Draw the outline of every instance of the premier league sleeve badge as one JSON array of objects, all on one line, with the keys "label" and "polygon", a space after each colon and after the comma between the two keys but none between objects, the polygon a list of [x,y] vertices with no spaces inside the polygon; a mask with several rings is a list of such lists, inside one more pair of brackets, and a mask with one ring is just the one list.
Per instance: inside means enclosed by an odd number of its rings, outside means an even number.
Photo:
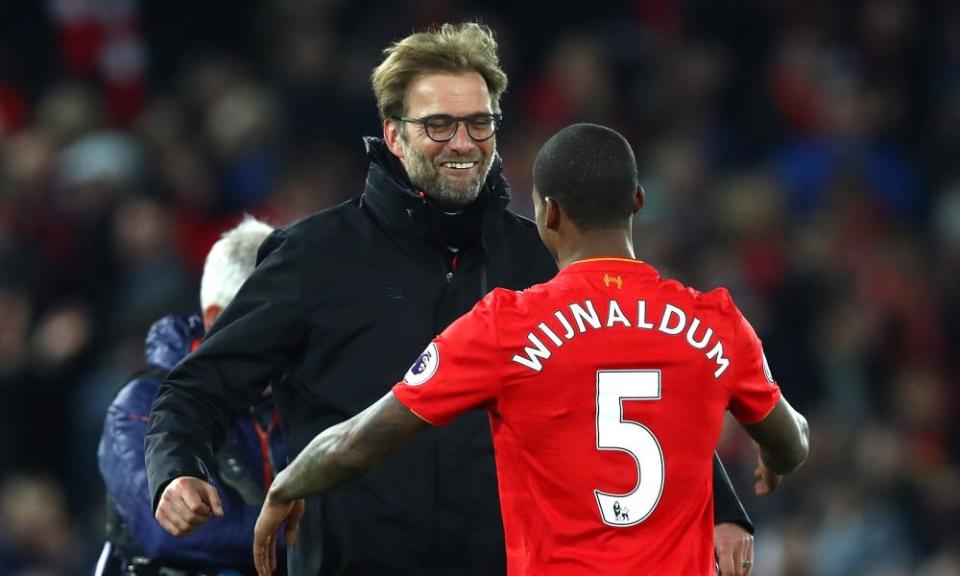
[{"label": "premier league sleeve badge", "polygon": [[422,384],[431,378],[436,372],[439,365],[439,350],[435,343],[431,342],[413,364],[404,376],[404,383],[411,386],[417,386]]}]

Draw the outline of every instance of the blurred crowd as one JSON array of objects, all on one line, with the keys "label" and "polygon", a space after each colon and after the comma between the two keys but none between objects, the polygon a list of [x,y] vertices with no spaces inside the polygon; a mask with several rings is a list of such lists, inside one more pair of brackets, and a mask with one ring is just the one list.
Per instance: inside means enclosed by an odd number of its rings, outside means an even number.
[{"label": "blurred crowd", "polygon": [[143,337],[151,321],[167,313],[197,311],[197,285],[205,254],[216,238],[248,212],[279,226],[360,193],[366,164],[361,136],[380,132],[368,78],[388,42],[436,22],[481,19],[497,32],[510,86],[503,103],[505,126],[498,140],[516,211],[530,215],[531,159],[554,130],[577,120],[606,124],[626,134],[636,148],[649,203],[635,228],[638,255],[668,275],[703,289],[726,285],[761,335],[774,376],[812,425],[811,460],[772,497],[752,496],[753,451],[745,435],[732,429],[721,439],[721,454],[756,524],[756,574],[788,576],[944,576],[960,574],[960,165],[960,8],[950,1],[869,0],[841,2],[699,0],[629,0],[589,3],[422,0],[406,3],[334,0],[231,1],[48,0],[0,4],[0,575],[89,575],[102,540],[103,490],[94,459],[106,405],[130,374],[143,366]]}]

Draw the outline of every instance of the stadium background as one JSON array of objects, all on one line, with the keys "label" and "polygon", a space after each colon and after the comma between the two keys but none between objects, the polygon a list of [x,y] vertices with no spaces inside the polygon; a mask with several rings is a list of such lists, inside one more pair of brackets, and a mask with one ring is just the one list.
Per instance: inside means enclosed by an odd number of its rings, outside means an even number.
[{"label": "stadium background", "polygon": [[506,124],[498,139],[518,211],[529,214],[530,164],[539,145],[557,128],[574,121],[602,122],[624,132],[636,147],[649,202],[637,229],[638,255],[672,276],[703,289],[727,285],[764,340],[769,362],[786,393],[811,420],[811,459],[770,499],[751,495],[752,448],[740,432],[725,435],[720,450],[757,525],[756,575],[960,575],[960,386],[960,6],[948,1],[596,1],[591,3],[424,0],[403,3],[289,0],[263,1],[6,0],[0,4],[0,576],[88,574],[101,542],[103,497],[94,454],[105,407],[128,374],[142,366],[142,338],[150,322],[166,312],[196,309],[198,278],[206,249],[246,211],[280,225],[361,192],[365,164],[361,136],[380,132],[367,77],[388,42],[431,23],[479,17],[497,31],[511,85],[503,103]]}]

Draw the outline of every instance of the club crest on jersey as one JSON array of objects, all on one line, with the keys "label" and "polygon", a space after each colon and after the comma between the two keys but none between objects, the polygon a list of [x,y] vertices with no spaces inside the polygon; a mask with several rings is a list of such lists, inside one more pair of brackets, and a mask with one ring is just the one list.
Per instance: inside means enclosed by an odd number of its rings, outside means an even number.
[{"label": "club crest on jersey", "polygon": [[603,279],[604,283],[606,287],[610,287],[612,285],[616,286],[617,289],[622,289],[623,284],[623,280],[620,275],[612,276],[606,273],[605,272]]},{"label": "club crest on jersey", "polygon": [[417,386],[422,384],[431,378],[435,373],[439,364],[439,351],[435,343],[430,343],[417,359],[404,376],[404,382],[408,385],[413,386]]}]

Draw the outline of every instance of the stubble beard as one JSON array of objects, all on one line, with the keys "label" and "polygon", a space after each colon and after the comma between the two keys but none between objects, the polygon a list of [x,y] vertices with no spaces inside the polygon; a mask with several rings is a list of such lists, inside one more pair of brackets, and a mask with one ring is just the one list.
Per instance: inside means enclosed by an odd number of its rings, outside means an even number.
[{"label": "stubble beard", "polygon": [[[453,210],[459,210],[473,203],[477,198],[492,165],[493,153],[484,157],[480,149],[469,155],[458,155],[454,154],[438,155],[432,162],[417,149],[401,137],[401,144],[404,148],[406,159],[405,166],[411,183],[433,200],[445,208]],[[470,162],[472,161],[481,162],[474,178],[467,180],[456,179],[442,175],[440,171],[440,164],[444,162]]]}]

